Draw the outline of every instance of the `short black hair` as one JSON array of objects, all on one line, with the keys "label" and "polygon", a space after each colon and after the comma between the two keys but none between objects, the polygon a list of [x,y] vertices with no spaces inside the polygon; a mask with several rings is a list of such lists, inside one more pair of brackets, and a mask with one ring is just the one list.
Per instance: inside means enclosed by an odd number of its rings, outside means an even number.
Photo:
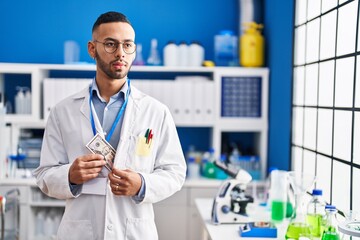
[{"label": "short black hair", "polygon": [[109,12],[104,13],[99,16],[93,26],[92,31],[93,33],[101,24],[105,23],[118,22],[122,22],[127,23],[130,25],[131,25],[130,21],[128,19],[124,14],[117,12],[113,11],[109,11]]}]

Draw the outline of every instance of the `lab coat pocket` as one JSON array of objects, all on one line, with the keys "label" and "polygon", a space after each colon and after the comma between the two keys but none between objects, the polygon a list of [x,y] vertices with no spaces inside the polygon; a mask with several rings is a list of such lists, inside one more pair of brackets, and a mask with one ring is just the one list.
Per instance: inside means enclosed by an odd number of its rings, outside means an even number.
[{"label": "lab coat pocket", "polygon": [[60,225],[58,231],[58,240],[78,240],[82,239],[91,240],[95,240],[92,227],[91,222],[87,220],[76,220],[78,221],[70,220],[64,220]]},{"label": "lab coat pocket", "polygon": [[153,240],[157,240],[158,236],[155,224],[153,220],[144,218],[127,218],[126,225],[126,240],[136,240],[140,239]]},{"label": "lab coat pocket", "polygon": [[153,162],[153,143],[152,139],[151,141],[147,143],[146,139],[143,134],[138,134],[140,135],[130,137],[130,143],[128,153],[128,155],[125,166],[135,171],[143,172],[148,173],[152,172],[154,163]]}]

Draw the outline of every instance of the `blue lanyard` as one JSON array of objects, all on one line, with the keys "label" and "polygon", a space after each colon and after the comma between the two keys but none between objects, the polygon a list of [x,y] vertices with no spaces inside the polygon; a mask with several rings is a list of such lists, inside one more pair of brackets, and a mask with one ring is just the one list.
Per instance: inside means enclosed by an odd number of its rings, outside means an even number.
[{"label": "blue lanyard", "polygon": [[[121,108],[118,113],[116,118],[112,126],[110,131],[107,135],[105,140],[109,142],[118,123],[126,107],[128,100],[128,99],[130,92],[130,81],[128,78],[127,81],[128,88],[126,93],[125,100]],[[92,108],[91,104],[92,100],[92,86],[91,84],[89,101],[90,109],[90,117],[92,128],[92,130],[95,137],[96,134],[96,129],[94,119],[92,112]]]}]

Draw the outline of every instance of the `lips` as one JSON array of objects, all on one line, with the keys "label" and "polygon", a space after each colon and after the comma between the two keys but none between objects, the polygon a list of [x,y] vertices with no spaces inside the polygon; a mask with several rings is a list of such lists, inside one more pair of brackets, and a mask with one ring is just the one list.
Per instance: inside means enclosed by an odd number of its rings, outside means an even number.
[{"label": "lips", "polygon": [[121,69],[125,64],[121,62],[116,62],[112,64],[115,69]]}]

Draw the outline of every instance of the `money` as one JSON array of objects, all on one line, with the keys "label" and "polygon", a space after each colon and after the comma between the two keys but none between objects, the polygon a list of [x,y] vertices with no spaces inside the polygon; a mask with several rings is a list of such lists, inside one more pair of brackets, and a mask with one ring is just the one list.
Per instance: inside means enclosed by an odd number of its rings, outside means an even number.
[{"label": "money", "polygon": [[103,155],[106,162],[106,163],[105,167],[110,171],[112,171],[112,169],[116,152],[116,150],[104,139],[97,133],[89,142],[86,146],[90,151],[91,152],[95,154],[99,154]]}]

